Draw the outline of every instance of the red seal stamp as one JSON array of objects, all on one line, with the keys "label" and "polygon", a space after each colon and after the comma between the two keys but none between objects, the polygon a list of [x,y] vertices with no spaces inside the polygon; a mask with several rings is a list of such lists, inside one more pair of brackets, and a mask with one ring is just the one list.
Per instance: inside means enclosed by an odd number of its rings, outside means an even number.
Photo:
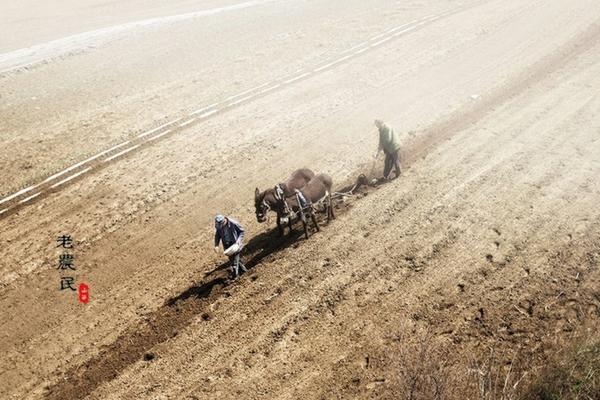
[{"label": "red seal stamp", "polygon": [[89,286],[84,283],[80,283],[78,289],[78,294],[79,302],[82,303],[87,304],[89,301]]}]

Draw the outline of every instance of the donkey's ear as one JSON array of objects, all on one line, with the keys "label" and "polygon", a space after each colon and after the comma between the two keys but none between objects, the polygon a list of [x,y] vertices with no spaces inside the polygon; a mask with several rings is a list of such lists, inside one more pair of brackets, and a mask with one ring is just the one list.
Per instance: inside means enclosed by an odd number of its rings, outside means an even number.
[{"label": "donkey's ear", "polygon": [[260,193],[259,189],[257,187],[255,190],[255,198],[258,198]]}]

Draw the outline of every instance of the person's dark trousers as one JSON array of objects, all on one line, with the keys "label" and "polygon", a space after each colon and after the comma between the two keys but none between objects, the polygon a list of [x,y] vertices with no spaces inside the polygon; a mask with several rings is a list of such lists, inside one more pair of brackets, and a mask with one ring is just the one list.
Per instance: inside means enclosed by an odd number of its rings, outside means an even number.
[{"label": "person's dark trousers", "polygon": [[241,268],[243,272],[247,272],[247,270],[244,264],[242,262],[241,264],[240,255],[242,253],[238,253],[234,255],[229,257],[229,258],[231,265],[232,274],[235,278],[239,276],[239,268]]},{"label": "person's dark trousers", "polygon": [[391,171],[393,166],[395,170],[396,177],[400,176],[401,170],[399,160],[399,151],[396,151],[392,153],[385,153],[384,174],[384,178],[388,179],[387,178]]}]

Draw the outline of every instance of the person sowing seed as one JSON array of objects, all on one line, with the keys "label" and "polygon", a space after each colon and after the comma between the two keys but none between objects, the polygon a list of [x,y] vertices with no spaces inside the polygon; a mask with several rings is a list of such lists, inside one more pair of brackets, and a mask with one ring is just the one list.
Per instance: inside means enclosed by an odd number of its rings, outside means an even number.
[{"label": "person sowing seed", "polygon": [[219,253],[219,245],[222,241],[224,252],[229,258],[231,266],[231,274],[233,278],[237,278],[239,275],[239,271],[240,267],[243,272],[247,272],[245,265],[241,263],[240,256],[243,246],[244,230],[240,223],[229,217],[225,217],[219,214],[215,218],[215,231],[214,248],[215,252]]}]

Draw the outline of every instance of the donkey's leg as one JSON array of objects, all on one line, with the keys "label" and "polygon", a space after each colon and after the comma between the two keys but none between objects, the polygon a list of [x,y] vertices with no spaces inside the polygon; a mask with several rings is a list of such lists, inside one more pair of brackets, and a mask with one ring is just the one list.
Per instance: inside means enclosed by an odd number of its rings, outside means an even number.
[{"label": "donkey's leg", "polygon": [[282,225],[281,224],[281,218],[278,212],[277,217],[277,225],[278,229],[279,237],[282,237],[284,234],[284,229]]},{"label": "donkey's leg", "polygon": [[328,209],[328,222],[333,219],[335,219],[334,209],[333,208],[333,204],[331,194],[330,192],[328,198],[328,203],[327,207]]},{"label": "donkey's leg", "polygon": [[238,263],[239,267],[244,273],[248,271],[245,265],[242,263],[241,258],[241,253],[238,253]]},{"label": "donkey's leg", "polygon": [[230,268],[230,274],[231,278],[237,278],[238,274],[238,268],[237,261],[235,255],[233,256],[229,256]]},{"label": "donkey's leg", "polygon": [[321,231],[320,230],[319,224],[318,224],[316,216],[314,211],[311,211],[311,219],[315,227],[317,232]]},{"label": "donkey's leg", "polygon": [[305,234],[305,238],[308,239],[309,237],[308,222],[305,220],[302,221],[303,225],[303,229]]}]

